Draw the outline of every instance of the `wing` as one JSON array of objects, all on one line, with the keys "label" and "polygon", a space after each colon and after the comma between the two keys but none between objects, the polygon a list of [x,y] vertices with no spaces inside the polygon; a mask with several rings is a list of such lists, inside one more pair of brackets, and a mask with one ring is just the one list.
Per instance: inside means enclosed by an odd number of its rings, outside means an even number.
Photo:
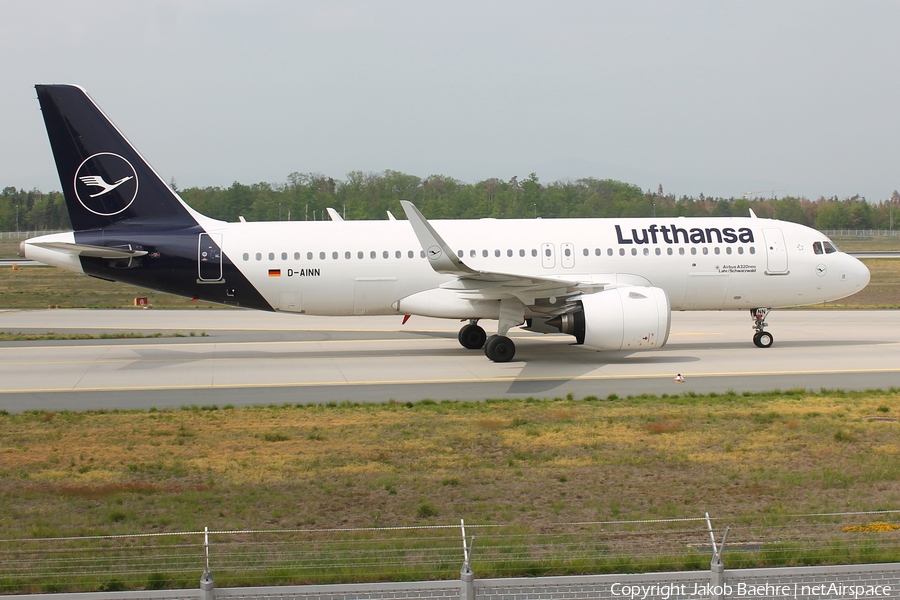
[{"label": "wing", "polygon": [[558,277],[543,277],[472,269],[451,249],[413,203],[403,200],[401,204],[432,268],[438,273],[454,276],[454,280],[441,285],[442,289],[455,290],[460,297],[471,300],[498,300],[517,299],[534,311],[553,315],[567,311],[565,299],[583,294],[597,292],[617,285],[614,274],[609,281],[601,283]]}]

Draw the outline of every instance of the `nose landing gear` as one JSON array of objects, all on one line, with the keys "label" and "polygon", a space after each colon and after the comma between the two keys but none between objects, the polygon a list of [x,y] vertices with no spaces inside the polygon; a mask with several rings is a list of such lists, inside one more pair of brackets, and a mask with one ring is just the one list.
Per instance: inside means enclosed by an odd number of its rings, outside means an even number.
[{"label": "nose landing gear", "polygon": [[771,309],[767,308],[759,308],[749,311],[754,320],[753,328],[756,332],[753,336],[753,343],[760,348],[770,348],[775,340],[771,333],[765,331],[767,324],[765,321],[767,316]]}]

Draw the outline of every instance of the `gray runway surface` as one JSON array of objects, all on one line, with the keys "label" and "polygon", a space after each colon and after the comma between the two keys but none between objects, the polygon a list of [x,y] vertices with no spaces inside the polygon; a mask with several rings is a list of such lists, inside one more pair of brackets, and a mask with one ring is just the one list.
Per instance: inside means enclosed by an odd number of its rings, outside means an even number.
[{"label": "gray runway surface", "polygon": [[[660,351],[636,353],[600,353],[569,345],[572,337],[538,335],[512,330],[518,349],[515,362],[493,364],[479,351],[464,350],[455,339],[460,323],[415,317],[402,326],[400,317],[325,318],[234,310],[179,310],[78,310],[0,311],[0,331],[29,332],[194,332],[198,337],[115,340],[0,342],[0,408],[13,412],[34,409],[62,410],[168,407],[197,404],[238,405],[279,403],[416,401],[424,398],[471,400],[504,397],[606,396],[610,394],[758,391],[799,387],[810,389],[834,388],[859,390],[900,386],[900,311],[774,311],[768,319],[776,344],[768,350],[751,345],[751,319],[747,312],[675,312],[669,344]],[[687,380],[677,385],[672,379],[680,371]]]}]

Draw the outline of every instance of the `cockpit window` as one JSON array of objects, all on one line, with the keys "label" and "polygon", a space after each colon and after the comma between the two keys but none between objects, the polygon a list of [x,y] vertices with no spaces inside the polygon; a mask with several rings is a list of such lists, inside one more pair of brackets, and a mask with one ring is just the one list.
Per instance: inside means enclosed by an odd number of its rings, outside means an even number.
[{"label": "cockpit window", "polygon": [[825,241],[823,242],[813,242],[813,249],[815,254],[829,254],[833,253],[838,252],[838,250],[831,241]]}]

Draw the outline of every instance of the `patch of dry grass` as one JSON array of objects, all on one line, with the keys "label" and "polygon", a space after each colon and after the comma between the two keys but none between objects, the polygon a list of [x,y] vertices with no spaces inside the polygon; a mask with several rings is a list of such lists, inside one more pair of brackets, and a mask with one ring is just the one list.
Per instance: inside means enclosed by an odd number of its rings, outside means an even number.
[{"label": "patch of dry grass", "polygon": [[504,522],[532,526],[542,522],[699,515],[708,509],[718,515],[870,509],[897,506],[900,499],[900,423],[869,418],[900,411],[900,394],[847,394],[637,398],[608,401],[553,401],[319,406],[173,410],[153,412],[32,413],[0,416],[0,537],[179,530],[314,526],[321,527],[391,525],[442,522]]},{"label": "patch of dry grass", "polygon": [[14,270],[9,267],[0,268],[0,308],[119,308],[132,307],[135,297],[147,297],[149,305],[158,308],[178,308],[219,307],[213,303],[193,302],[189,299],[120,283],[114,283],[53,267],[29,266]]}]

